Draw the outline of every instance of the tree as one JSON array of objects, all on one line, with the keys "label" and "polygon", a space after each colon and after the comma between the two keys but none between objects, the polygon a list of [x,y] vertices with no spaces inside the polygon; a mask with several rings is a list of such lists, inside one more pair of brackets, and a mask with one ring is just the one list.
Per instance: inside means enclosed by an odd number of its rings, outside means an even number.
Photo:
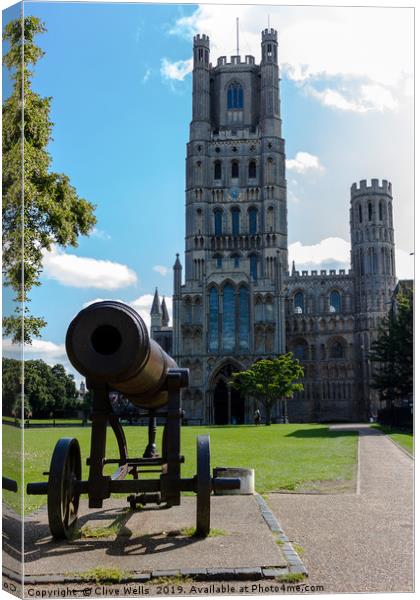
[{"label": "tree", "polygon": [[408,399],[412,398],[413,392],[413,292],[411,288],[404,287],[399,291],[391,309],[380,326],[378,336],[371,346],[370,358],[374,367],[372,387],[381,393],[382,400],[386,402],[387,409],[391,407],[395,400]]},{"label": "tree", "polygon": [[[45,416],[51,412],[73,407],[77,398],[77,391],[73,376],[67,373],[62,365],[58,364],[51,367],[41,360],[29,360],[25,363],[25,405],[32,411],[34,416]],[[15,410],[21,410],[21,399],[22,393],[20,381],[21,377],[21,361],[14,359],[7,359],[3,358],[3,413],[10,415]]]},{"label": "tree", "polygon": [[271,425],[271,413],[273,405],[278,399],[285,398],[292,398],[294,393],[303,390],[303,385],[297,381],[303,377],[304,373],[303,368],[290,352],[273,359],[265,359],[257,361],[247,370],[231,374],[233,378],[232,384],[245,395],[249,395],[256,398],[264,406],[266,418],[266,425]]},{"label": "tree", "polygon": [[46,324],[44,318],[31,315],[26,304],[29,300],[28,293],[34,286],[40,286],[43,252],[51,250],[53,244],[77,246],[77,239],[80,234],[87,235],[95,223],[94,205],[79,197],[66,175],[49,172],[51,157],[47,151],[53,124],[49,119],[51,97],[43,98],[31,89],[31,77],[33,73],[29,67],[37,62],[44,53],[33,41],[35,35],[47,31],[41,21],[32,15],[9,22],[6,26],[3,38],[11,46],[2,61],[10,71],[14,82],[12,94],[3,104],[3,263],[4,283],[14,289],[16,305],[15,313],[4,318],[4,335],[12,336],[13,341],[31,343],[32,337],[40,336],[40,331]]}]

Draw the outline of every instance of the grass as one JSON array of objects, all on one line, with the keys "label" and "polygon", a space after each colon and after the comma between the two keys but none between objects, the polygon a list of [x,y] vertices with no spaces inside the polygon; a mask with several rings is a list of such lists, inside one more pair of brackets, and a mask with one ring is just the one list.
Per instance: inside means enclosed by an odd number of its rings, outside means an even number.
[{"label": "grass", "polygon": [[[200,537],[197,533],[197,532],[195,527],[187,527],[180,530],[179,533],[184,536],[189,537]],[[216,537],[223,536],[227,535],[227,532],[221,529],[215,528],[210,528],[210,530],[207,536],[208,537]]]},{"label": "grass", "polygon": [[[212,467],[221,466],[254,468],[256,491],[262,494],[280,490],[297,490],[306,485],[328,481],[339,482],[351,480],[354,475],[357,456],[357,432],[330,431],[327,426],[316,424],[280,424],[268,426],[217,426],[183,427],[181,452],[185,457],[185,462],[182,466],[182,477],[192,477],[196,472],[196,435],[210,433]],[[29,429],[24,431],[25,453],[25,483],[47,480],[41,473],[48,470],[52,453],[56,442],[61,437],[76,437],[80,444],[82,455],[82,477],[86,480],[88,473],[86,462],[90,447],[90,428],[76,427],[57,428],[51,429]],[[3,424],[4,475],[19,481],[21,430]],[[147,438],[147,427],[135,426],[125,426],[125,430],[130,456],[135,457],[143,454]],[[29,513],[46,503],[46,496],[25,496],[25,512]],[[109,431],[107,443],[107,458],[117,457],[117,447],[113,432]],[[4,500],[16,509],[19,505],[19,494],[5,493]],[[158,427],[157,443],[160,448],[163,427]],[[107,466],[107,473],[112,473],[112,466]]]},{"label": "grass", "polygon": [[91,527],[85,524],[79,531],[79,537],[84,538],[92,538],[96,539],[105,538],[114,538],[118,536],[129,537],[132,533],[130,529],[125,526],[125,523],[131,512],[129,509],[125,509],[121,514],[117,516],[115,520],[107,526],[101,527]]},{"label": "grass", "polygon": [[287,583],[297,583],[306,579],[306,575],[302,573],[288,573],[290,574],[281,575],[276,577],[275,579],[280,582]]},{"label": "grass", "polygon": [[387,435],[397,443],[411,454],[413,454],[413,433],[406,432],[394,427],[387,426],[383,425],[375,424],[370,426],[381,431]]},{"label": "grass", "polygon": [[125,579],[129,577],[130,573],[117,568],[96,567],[82,573],[77,573],[78,577],[85,582],[92,581],[96,583],[102,583],[107,584],[118,583]]}]

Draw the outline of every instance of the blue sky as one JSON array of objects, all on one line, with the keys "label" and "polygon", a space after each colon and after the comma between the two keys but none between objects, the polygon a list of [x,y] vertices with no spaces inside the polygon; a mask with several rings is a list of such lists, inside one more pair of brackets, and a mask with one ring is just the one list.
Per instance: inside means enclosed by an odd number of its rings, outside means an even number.
[{"label": "blue sky", "polygon": [[[213,63],[220,54],[235,54],[235,17],[241,18],[241,54],[254,54],[259,61],[259,33],[266,25],[269,12],[271,25],[279,30],[280,44],[282,117],[287,156],[289,244],[291,258],[295,258],[298,268],[348,267],[349,189],[354,180],[376,177],[392,180],[394,192],[394,217],[399,277],[410,277],[413,245],[413,134],[412,46],[413,10],[393,9],[187,5],[108,4],[25,2],[25,12],[40,17],[48,31],[36,39],[46,54],[36,65],[32,88],[43,96],[52,96],[53,140],[50,145],[53,171],[66,173],[81,196],[96,204],[97,226],[91,237],[81,239],[77,249],[57,249],[45,259],[42,286],[32,292],[31,311],[46,317],[48,325],[28,355],[63,361],[63,342],[67,323],[83,305],[97,298],[116,298],[132,303],[145,316],[156,284],[165,296],[172,295],[172,265],[177,251],[183,256],[184,234],[184,160],[191,110],[191,80],[190,67],[192,36],[197,31],[210,34]],[[15,16],[16,7],[4,11],[4,22]]]}]

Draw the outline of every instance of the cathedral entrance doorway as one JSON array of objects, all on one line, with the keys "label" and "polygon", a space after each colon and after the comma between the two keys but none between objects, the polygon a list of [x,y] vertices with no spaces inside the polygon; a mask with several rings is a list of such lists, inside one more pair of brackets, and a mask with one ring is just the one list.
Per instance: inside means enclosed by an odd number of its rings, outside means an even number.
[{"label": "cathedral entrance doorway", "polygon": [[231,376],[233,372],[240,370],[240,367],[230,364],[225,364],[217,373],[214,378],[213,405],[213,416],[215,425],[238,424],[243,424],[245,421],[245,400],[241,395],[241,393],[230,385]]}]

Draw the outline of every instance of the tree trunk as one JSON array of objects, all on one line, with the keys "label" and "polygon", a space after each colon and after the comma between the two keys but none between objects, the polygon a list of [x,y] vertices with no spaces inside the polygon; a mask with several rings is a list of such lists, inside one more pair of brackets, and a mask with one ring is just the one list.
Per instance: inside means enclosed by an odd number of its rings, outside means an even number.
[{"label": "tree trunk", "polygon": [[272,425],[271,424],[271,409],[272,407],[270,401],[266,400],[264,402],[266,418],[266,426]]}]

